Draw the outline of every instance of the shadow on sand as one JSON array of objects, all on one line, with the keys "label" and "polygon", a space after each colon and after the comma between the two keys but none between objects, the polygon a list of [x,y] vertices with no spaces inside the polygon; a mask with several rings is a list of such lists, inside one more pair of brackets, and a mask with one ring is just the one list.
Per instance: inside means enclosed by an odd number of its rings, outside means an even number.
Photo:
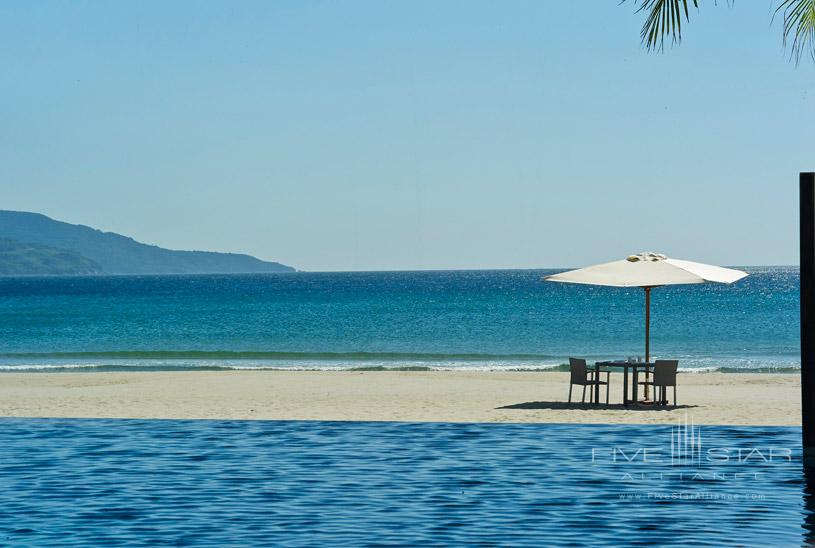
[{"label": "shadow on sand", "polygon": [[542,409],[557,410],[601,410],[624,411],[668,411],[680,409],[689,409],[699,407],[695,405],[669,405],[665,406],[657,405],[634,404],[626,406],[622,404],[597,404],[573,402],[573,403],[558,401],[536,401],[505,405],[495,409],[515,409],[538,410]]}]

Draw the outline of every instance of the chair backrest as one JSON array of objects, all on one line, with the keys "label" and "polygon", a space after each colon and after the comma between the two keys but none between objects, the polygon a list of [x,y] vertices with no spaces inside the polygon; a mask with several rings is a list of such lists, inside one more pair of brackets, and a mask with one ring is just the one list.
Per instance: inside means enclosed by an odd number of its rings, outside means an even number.
[{"label": "chair backrest", "polygon": [[570,357],[569,359],[571,378],[571,384],[585,384],[587,376],[587,364],[585,359],[579,359]]},{"label": "chair backrest", "polygon": [[678,364],[678,360],[656,360],[654,364],[654,374],[653,381],[656,386],[675,386]]}]

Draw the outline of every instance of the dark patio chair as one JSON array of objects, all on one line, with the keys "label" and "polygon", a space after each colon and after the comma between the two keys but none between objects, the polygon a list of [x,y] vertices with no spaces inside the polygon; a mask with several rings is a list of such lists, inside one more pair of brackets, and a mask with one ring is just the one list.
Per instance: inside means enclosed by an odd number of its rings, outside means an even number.
[{"label": "dark patio chair", "polygon": [[606,381],[592,379],[588,375],[595,373],[589,370],[585,359],[570,358],[569,357],[570,369],[570,385],[568,402],[571,403],[572,399],[572,389],[573,385],[579,385],[583,387],[581,403],[585,403],[585,394],[587,386],[592,387],[599,385],[606,385],[606,402],[608,405],[609,399],[610,372],[606,371],[607,377]]},{"label": "dark patio chair", "polygon": [[[644,385],[649,385],[654,387],[654,397],[656,402],[662,405],[667,405],[667,387],[673,387],[674,405],[676,407],[676,392],[677,378],[678,360],[655,360],[653,370],[653,380],[638,383]],[[657,395],[657,388],[659,391]]]}]

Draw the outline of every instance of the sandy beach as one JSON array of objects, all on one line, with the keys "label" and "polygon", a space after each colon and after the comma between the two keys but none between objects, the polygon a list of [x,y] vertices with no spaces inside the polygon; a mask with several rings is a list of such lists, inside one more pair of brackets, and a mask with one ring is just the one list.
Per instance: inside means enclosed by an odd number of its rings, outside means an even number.
[{"label": "sandy beach", "polygon": [[[233,371],[175,372],[17,373],[0,375],[0,415],[7,417],[145,418],[158,419],[244,419],[443,422],[593,423],[668,423],[687,416],[698,424],[745,425],[798,425],[800,421],[800,383],[798,375],[764,374],[679,373],[678,408],[659,409],[652,406],[621,406],[622,376],[612,377],[611,405],[567,404],[568,374],[551,372],[483,372]],[[574,398],[579,402],[581,389],[574,387]]]}]

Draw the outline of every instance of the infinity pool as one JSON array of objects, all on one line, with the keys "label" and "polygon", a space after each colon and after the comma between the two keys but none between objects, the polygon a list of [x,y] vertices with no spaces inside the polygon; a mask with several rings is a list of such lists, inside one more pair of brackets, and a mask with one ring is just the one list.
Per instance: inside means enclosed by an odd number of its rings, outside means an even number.
[{"label": "infinity pool", "polygon": [[423,546],[462,545],[501,546],[660,544],[689,545],[800,545],[815,541],[812,498],[801,471],[799,428],[655,426],[368,423],[356,422],[0,419],[0,543],[27,545],[126,544],[130,545]]}]

